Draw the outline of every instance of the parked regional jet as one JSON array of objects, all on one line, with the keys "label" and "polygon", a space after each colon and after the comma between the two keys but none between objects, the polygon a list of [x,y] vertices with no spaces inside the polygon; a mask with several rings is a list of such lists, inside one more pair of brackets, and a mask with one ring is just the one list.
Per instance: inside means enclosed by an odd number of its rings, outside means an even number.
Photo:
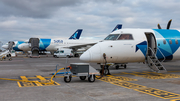
[{"label": "parked regional jet", "polygon": [[[90,48],[85,52],[81,55],[80,60],[86,61],[87,62],[91,62],[103,64],[109,63],[126,64],[132,62],[144,62],[149,66],[151,70],[158,72],[166,72],[166,70],[162,64],[161,63],[161,62],[171,60],[179,60],[180,58],[180,32],[179,30],[169,29],[170,28],[171,20],[170,20],[167,26],[167,29],[161,29],[160,25],[158,23],[158,29],[120,29],[113,32],[104,39],[103,41],[99,42]],[[109,72],[108,68],[107,69]]]}]

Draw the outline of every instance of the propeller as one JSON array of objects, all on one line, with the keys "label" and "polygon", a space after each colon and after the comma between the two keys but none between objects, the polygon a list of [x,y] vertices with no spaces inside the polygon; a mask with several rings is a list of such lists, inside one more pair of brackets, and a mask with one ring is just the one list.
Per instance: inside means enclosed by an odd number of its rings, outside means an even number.
[{"label": "propeller", "polygon": [[156,25],[158,26],[158,29],[162,29],[160,25],[161,24]]},{"label": "propeller", "polygon": [[167,29],[169,29],[172,21],[172,19],[168,22],[167,27]]},{"label": "propeller", "polygon": [[[172,19],[168,22],[167,27],[167,29],[169,29],[172,21]],[[162,29],[159,23],[158,26],[157,24],[158,29]]]}]

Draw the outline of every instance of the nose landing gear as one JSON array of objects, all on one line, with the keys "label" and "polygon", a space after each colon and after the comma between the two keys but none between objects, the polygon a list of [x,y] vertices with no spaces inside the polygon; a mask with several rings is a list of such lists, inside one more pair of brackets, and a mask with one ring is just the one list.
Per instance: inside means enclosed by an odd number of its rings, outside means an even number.
[{"label": "nose landing gear", "polygon": [[106,59],[106,55],[107,54],[103,53],[103,57],[105,61],[104,65],[101,65],[101,68],[100,73],[102,78],[104,74],[107,75],[111,75],[109,71],[109,66],[105,64],[107,63]]}]

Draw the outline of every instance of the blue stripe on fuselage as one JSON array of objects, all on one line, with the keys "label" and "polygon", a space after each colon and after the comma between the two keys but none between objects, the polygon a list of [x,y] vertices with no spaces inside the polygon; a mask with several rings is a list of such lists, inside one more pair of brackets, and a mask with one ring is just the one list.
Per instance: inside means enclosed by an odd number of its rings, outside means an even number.
[{"label": "blue stripe on fuselage", "polygon": [[145,55],[143,56],[146,56],[147,48],[147,41],[144,41],[136,45],[136,49],[135,52],[137,52],[140,48],[141,52]]},{"label": "blue stripe on fuselage", "polygon": [[39,48],[41,51],[46,51],[46,48],[50,45],[51,41],[51,39],[40,39]]},{"label": "blue stripe on fuselage", "polygon": [[13,50],[18,51],[23,51],[21,50],[17,47],[21,44],[26,42],[23,41],[17,41],[16,45],[17,46],[13,47]]},{"label": "blue stripe on fuselage", "polygon": [[[178,40],[179,42],[180,36],[180,32],[176,30],[172,30],[160,29],[152,29],[154,30],[157,43],[157,46],[166,58],[167,60],[171,60],[173,59],[173,55],[177,50],[180,46],[180,44],[176,44],[175,40]],[[157,50],[157,54],[156,54],[159,59],[162,59],[163,57],[161,53],[160,54],[159,50]],[[166,44],[163,43],[164,39],[166,42]],[[172,42],[172,44],[170,44],[170,39]]]}]

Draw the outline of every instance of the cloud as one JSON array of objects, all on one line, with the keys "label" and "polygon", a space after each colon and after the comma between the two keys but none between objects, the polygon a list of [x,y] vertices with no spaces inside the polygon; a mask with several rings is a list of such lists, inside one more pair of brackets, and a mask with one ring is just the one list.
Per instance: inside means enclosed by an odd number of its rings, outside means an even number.
[{"label": "cloud", "polygon": [[0,10],[1,16],[14,16],[25,17],[42,18],[46,18],[51,17],[52,14],[60,8],[66,6],[73,6],[79,3],[81,1],[79,0],[1,0],[0,3]]},{"label": "cloud", "polygon": [[17,24],[17,21],[16,20],[12,20],[10,21],[9,19],[8,21],[4,21],[0,23],[0,27],[8,28],[13,27]]},{"label": "cloud", "polygon": [[104,39],[112,30],[117,24],[123,24],[123,28],[157,28],[157,24],[160,23],[162,28],[166,28],[167,23],[170,19],[174,19],[173,20],[171,28],[180,28],[180,21],[179,17],[180,15],[179,11],[180,7],[180,0],[150,0],[152,1],[146,0],[131,0],[133,1],[127,0],[0,0],[0,33],[2,37],[0,37],[0,41],[6,42],[12,40],[26,40],[31,37],[50,38],[69,38],[73,34],[76,29],[82,28],[83,30],[82,34],[82,38],[95,37],[100,39]]}]

